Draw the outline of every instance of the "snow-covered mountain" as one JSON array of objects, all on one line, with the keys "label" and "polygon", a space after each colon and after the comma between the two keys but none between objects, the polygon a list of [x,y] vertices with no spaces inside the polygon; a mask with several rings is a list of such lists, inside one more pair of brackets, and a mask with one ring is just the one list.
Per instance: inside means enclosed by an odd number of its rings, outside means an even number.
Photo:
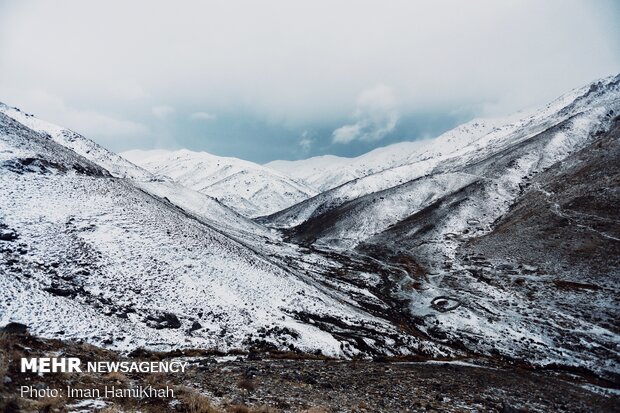
[{"label": "snow-covered mountain", "polygon": [[350,159],[333,155],[324,155],[297,161],[276,160],[265,164],[264,166],[273,169],[316,188],[320,191],[324,191],[356,178],[357,174],[353,171],[349,170]]},{"label": "snow-covered mountain", "polygon": [[[601,372],[609,379],[616,380],[620,371],[618,320],[620,290],[620,213],[617,206],[620,201],[620,118],[617,110],[608,109],[607,114],[596,127],[581,129],[581,135],[570,122],[564,122],[508,151],[471,165],[467,172],[481,177],[457,190],[447,192],[423,208],[365,241],[356,250],[391,261],[409,263],[411,278],[405,282],[412,298],[410,305],[411,314],[424,320],[418,327],[431,336],[460,343],[483,352],[502,354],[516,360],[536,360],[542,366],[579,366]],[[540,172],[530,173],[514,188],[500,172],[503,168],[515,173],[512,180],[518,182],[527,159],[535,159],[559,143],[565,144],[563,132],[587,140],[579,149],[551,165],[539,162]],[[574,116],[575,123],[584,120]]]},{"label": "snow-covered mountain", "polygon": [[[355,335],[396,338],[404,353],[420,348],[420,340],[401,333],[390,321],[369,313],[353,298],[346,284],[340,289],[324,285],[308,277],[306,268],[311,265],[319,272],[341,265],[320,256],[300,253],[294,246],[280,245],[264,253],[256,245],[278,242],[248,228],[246,232],[238,231],[233,236],[205,220],[214,205],[190,190],[183,203],[204,211],[202,216],[170,202],[171,195],[179,199],[186,197],[185,189],[169,182],[167,188],[112,176],[106,169],[56,142],[46,134],[41,134],[4,115],[0,114],[0,313],[0,324],[19,322],[28,325],[33,333],[53,337],[78,338],[117,349],[191,347],[226,349],[264,345],[340,356],[360,352],[360,346],[331,334],[330,320],[346,323]],[[378,343],[362,348],[393,352],[392,346]],[[429,344],[429,351],[439,351],[443,346]]]},{"label": "snow-covered mountain", "polygon": [[186,151],[153,153],[142,157],[147,170],[152,161],[155,176],[76,134],[73,140],[6,106],[0,114],[0,325],[13,321],[27,324],[34,333],[54,337],[78,338],[117,349],[189,347],[256,350],[275,349],[328,354],[338,357],[362,356],[468,357],[488,363],[514,363],[555,368],[576,368],[616,381],[620,370],[620,336],[617,325],[620,267],[618,256],[620,120],[620,75],[575,90],[539,110],[500,121],[475,120],[432,140],[388,147],[354,159],[324,158],[276,166],[310,183],[322,177],[332,185],[347,174],[355,178],[274,214],[250,221],[202,191],[213,187],[223,194],[274,186],[274,181],[300,189],[306,186],[268,168]]},{"label": "snow-covered mountain", "polygon": [[[280,160],[269,162],[265,166],[279,171],[293,178],[316,188],[323,192],[353,180],[359,178],[409,163],[427,146],[432,144],[436,141],[427,139],[422,141],[402,142],[375,149],[358,157],[352,158],[339,157],[331,155],[320,156],[297,161],[286,161]],[[506,119],[476,119],[457,127],[442,136],[442,140],[452,149],[460,145],[465,145],[475,139],[506,123]]]},{"label": "snow-covered mountain", "polygon": [[[604,126],[609,111],[618,111],[618,77],[610,77],[594,84],[572,91],[546,106],[500,126],[497,121],[488,122],[476,121],[461,126],[421,145],[411,153],[405,154],[406,162],[348,182],[280,212],[259,220],[270,226],[281,228],[291,228],[307,223],[299,232],[305,239],[318,238],[322,242],[351,246],[385,229],[428,205],[444,195],[466,186],[480,177],[466,169],[492,156],[499,157],[531,139],[554,127],[560,128],[550,137],[547,145],[536,148],[536,152],[524,154],[508,168],[498,170],[504,177],[494,177],[494,182],[502,178],[510,188],[499,192],[502,199],[495,214],[499,214],[514,196],[515,191],[529,174],[535,174],[585,145],[593,133]],[[336,208],[340,208],[337,223],[329,218]],[[360,213],[360,205],[373,210]]]},{"label": "snow-covered mountain", "polygon": [[56,142],[63,146],[69,148],[78,154],[100,165],[110,172],[113,176],[130,178],[138,180],[148,180],[153,179],[152,174],[133,164],[117,154],[110,151],[104,148],[92,141],[73,131],[38,118],[31,114],[26,113],[17,108],[9,106],[0,102],[0,112],[10,117],[31,129],[49,136]]},{"label": "snow-covered mountain", "polygon": [[107,170],[114,177],[131,179],[136,186],[198,216],[215,227],[223,230],[230,234],[259,234],[265,237],[273,237],[270,231],[235,212],[215,199],[206,195],[174,183],[170,178],[159,175],[155,175],[140,167],[130,162],[123,157],[110,151],[91,140],[73,131],[38,118],[32,114],[25,113],[18,108],[9,106],[0,102],[0,111],[20,123],[45,136]]},{"label": "snow-covered mountain", "polygon": [[171,151],[159,150],[147,151],[133,150],[120,154],[132,162],[139,165],[153,173],[168,176],[182,185],[213,197],[246,217],[255,217],[270,214],[302,201],[317,194],[317,190],[310,186],[296,181],[279,172],[248,161],[227,157],[220,157],[204,152],[197,152],[186,150]]},{"label": "snow-covered mountain", "polygon": [[570,364],[606,370],[609,375],[619,372],[617,347],[620,340],[613,320],[618,308],[620,265],[617,259],[618,185],[617,155],[620,132],[620,75],[603,79],[573,91],[532,114],[472,139],[450,142],[450,133],[434,140],[409,158],[409,163],[353,180],[258,222],[281,228],[291,241],[312,247],[360,253],[405,269],[407,276],[400,281],[402,297],[410,297],[410,313],[421,321],[417,326],[430,336],[518,359],[538,360],[542,364]]}]

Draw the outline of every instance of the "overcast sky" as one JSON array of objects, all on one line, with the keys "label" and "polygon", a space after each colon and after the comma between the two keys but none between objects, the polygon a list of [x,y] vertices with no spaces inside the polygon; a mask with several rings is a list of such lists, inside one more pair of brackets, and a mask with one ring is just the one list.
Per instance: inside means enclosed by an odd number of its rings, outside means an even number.
[{"label": "overcast sky", "polygon": [[620,72],[620,2],[611,0],[503,1],[230,1],[56,1],[0,0],[0,101],[73,129],[115,151],[137,148],[187,148],[264,162],[275,159],[296,159],[329,153],[351,157],[386,144],[436,135],[476,116],[499,116],[544,104],[561,94],[598,78]]}]

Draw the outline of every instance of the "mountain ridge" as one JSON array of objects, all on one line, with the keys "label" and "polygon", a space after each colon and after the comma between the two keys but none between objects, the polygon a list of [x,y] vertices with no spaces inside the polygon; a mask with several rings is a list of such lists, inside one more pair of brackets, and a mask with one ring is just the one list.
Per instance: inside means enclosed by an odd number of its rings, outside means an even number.
[{"label": "mountain ridge", "polygon": [[316,195],[316,189],[291,179],[279,172],[248,161],[227,157],[221,157],[204,152],[197,152],[184,149],[176,151],[155,150],[151,151],[136,150],[123,152],[122,156],[154,173],[167,176],[185,186],[218,199],[226,205],[247,217],[254,217],[282,209],[308,197]]}]

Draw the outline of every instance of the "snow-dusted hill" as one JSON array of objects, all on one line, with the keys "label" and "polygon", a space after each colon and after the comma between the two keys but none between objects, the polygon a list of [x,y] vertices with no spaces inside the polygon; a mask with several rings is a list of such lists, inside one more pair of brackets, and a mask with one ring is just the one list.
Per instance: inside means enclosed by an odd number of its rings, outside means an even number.
[{"label": "snow-dusted hill", "polygon": [[[406,164],[416,159],[416,156],[428,146],[433,144],[435,140],[426,140],[396,143],[385,147],[378,148],[356,158],[347,158],[330,155],[320,156],[298,161],[286,161],[280,160],[269,162],[265,166],[279,171],[292,178],[305,183],[318,189],[323,192],[353,180]],[[505,123],[506,119],[476,119],[459,126],[447,133],[441,138],[449,147],[453,149],[489,132],[495,127],[500,126]]]},{"label": "snow-dusted hill", "polygon": [[265,164],[264,166],[273,169],[304,183],[308,184],[320,191],[324,191],[356,178],[357,176],[354,170],[349,170],[348,166],[351,160],[350,159],[333,155],[325,155],[297,161],[276,160]]},{"label": "snow-dusted hill", "polygon": [[[133,180],[113,177],[102,167],[0,113],[0,324],[19,322],[28,325],[33,333],[45,336],[83,339],[113,348],[128,349],[144,346],[151,348],[194,347],[226,349],[265,345],[334,355],[355,354],[360,348],[329,332],[329,322],[321,325],[307,320],[333,319],[359,330],[364,337],[401,336],[394,325],[365,311],[345,292],[316,283],[300,270],[305,259],[312,263],[315,271],[337,264],[312,254],[302,257],[293,247],[281,246],[280,257],[270,257],[247,244],[238,231],[233,238],[204,219],[162,198],[151,195]],[[160,186],[152,190],[162,196],[187,197],[178,187],[171,186],[165,190]],[[406,353],[419,346],[419,340],[402,334],[401,350]],[[188,206],[204,202],[190,191],[191,200],[183,200]],[[377,351],[396,351],[384,344],[376,344]],[[250,228],[244,237],[257,237]],[[296,266],[285,265],[286,260],[296,261]]]},{"label": "snow-dusted hill", "polygon": [[79,134],[68,129],[40,119],[31,114],[26,113],[17,108],[0,103],[0,112],[1,112],[31,129],[50,136],[57,143],[68,148],[103,167],[109,171],[113,176],[130,178],[138,180],[149,180],[153,179],[152,174],[133,164],[117,154],[108,150]]},{"label": "snow-dusted hill", "polygon": [[[362,253],[405,269],[407,275],[401,282],[400,296],[410,299],[409,312],[422,322],[417,327],[436,339],[454,341],[489,354],[496,352],[515,359],[537,360],[538,364],[586,366],[612,376],[620,371],[617,348],[620,341],[613,315],[618,313],[618,277],[620,270],[616,256],[618,238],[614,227],[620,219],[617,207],[618,172],[615,166],[620,136],[620,75],[598,81],[572,92],[520,120],[456,145],[443,135],[409,159],[416,161],[349,182],[272,216],[257,221],[284,228],[289,239],[302,245]],[[565,179],[575,181],[567,186]]]},{"label": "snow-dusted hill", "polygon": [[226,157],[220,157],[204,152],[195,152],[187,150],[171,151],[157,150],[149,151],[133,150],[120,154],[125,158],[143,167],[153,173],[168,176],[182,185],[213,197],[243,215],[249,217],[266,215],[283,209],[317,194],[316,190],[312,187],[289,178],[281,173],[248,161]]},{"label": "snow-dusted hill", "polygon": [[518,360],[537,360],[540,365],[555,366],[565,365],[584,367],[601,372],[609,379],[617,381],[620,370],[620,337],[617,320],[620,309],[620,210],[616,207],[620,201],[620,117],[608,112],[609,116],[601,122],[583,147],[538,173],[529,175],[515,192],[501,175],[493,183],[491,174],[525,163],[523,155],[547,149],[560,131],[570,130],[570,125],[564,123],[504,154],[471,166],[470,173],[483,176],[455,191],[448,192],[424,208],[362,243],[357,250],[392,261],[414,263],[418,271],[412,271],[403,293],[411,297],[410,312],[424,321],[418,327],[431,336],[460,343],[483,352],[502,354]]},{"label": "snow-dusted hill", "polygon": [[[611,77],[571,92],[542,108],[497,127],[497,121],[491,122],[493,127],[479,121],[463,125],[428,142],[406,156],[406,163],[350,181],[282,211],[259,220],[270,226],[282,228],[293,228],[306,222],[306,226],[298,231],[305,238],[324,238],[325,243],[333,240],[343,245],[350,246],[386,228],[422,208],[442,195],[458,189],[453,186],[455,182],[465,185],[476,177],[467,172],[461,172],[462,168],[472,165],[494,155],[499,156],[531,138],[565,121],[564,127],[553,136],[547,146],[539,146],[533,154],[526,154],[507,169],[500,170],[509,186],[516,189],[528,174],[542,170],[586,144],[591,133],[601,126],[610,110],[618,110],[618,78]],[[460,179],[450,179],[450,188],[438,183],[436,187],[418,191],[416,187],[447,173],[461,175]],[[357,208],[362,197],[367,197],[368,201],[363,203],[368,208],[373,208],[374,213],[361,213]],[[341,208],[341,213],[329,214],[336,208]],[[338,215],[337,223],[328,217]],[[326,234],[316,232],[325,227]],[[404,197],[394,198],[400,193],[405,193]],[[306,231],[311,224],[314,230]]]},{"label": "snow-dusted hill", "polygon": [[123,157],[110,151],[91,140],[68,129],[40,119],[17,108],[0,103],[0,111],[25,126],[44,135],[49,137],[55,142],[106,169],[112,176],[131,179],[135,185],[142,189],[200,217],[215,227],[223,230],[230,234],[258,234],[269,238],[273,236],[270,231],[240,215],[213,198],[173,182],[171,178],[160,175],[156,175],[132,163]]}]

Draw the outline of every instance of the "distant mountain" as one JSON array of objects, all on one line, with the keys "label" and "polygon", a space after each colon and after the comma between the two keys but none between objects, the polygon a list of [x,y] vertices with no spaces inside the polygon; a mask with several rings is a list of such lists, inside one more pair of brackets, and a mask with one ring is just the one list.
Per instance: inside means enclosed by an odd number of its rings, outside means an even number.
[{"label": "distant mountain", "polygon": [[[358,157],[352,158],[347,158],[330,155],[320,156],[297,161],[284,161],[280,160],[269,162],[265,166],[279,171],[297,180],[312,186],[323,192],[341,185],[350,181],[403,165],[412,162],[429,145],[433,145],[436,139],[428,139],[418,141],[398,143],[376,149]],[[505,119],[475,119],[456,128],[442,135],[442,139],[449,148],[453,149],[489,132],[495,127],[505,123]]]},{"label": "distant mountain", "polygon": [[353,171],[349,170],[349,164],[352,159],[331,155],[325,155],[297,161],[292,161],[278,160],[267,163],[263,166],[273,169],[316,188],[320,191],[324,191],[356,178],[357,174]]},{"label": "distant mountain", "polygon": [[279,172],[248,161],[227,157],[220,157],[204,152],[195,152],[187,150],[172,151],[156,150],[151,151],[131,150],[120,155],[153,173],[168,176],[182,185],[213,197],[234,210],[247,217],[255,217],[269,214],[283,209],[318,194],[317,190],[310,186],[296,181]]}]

